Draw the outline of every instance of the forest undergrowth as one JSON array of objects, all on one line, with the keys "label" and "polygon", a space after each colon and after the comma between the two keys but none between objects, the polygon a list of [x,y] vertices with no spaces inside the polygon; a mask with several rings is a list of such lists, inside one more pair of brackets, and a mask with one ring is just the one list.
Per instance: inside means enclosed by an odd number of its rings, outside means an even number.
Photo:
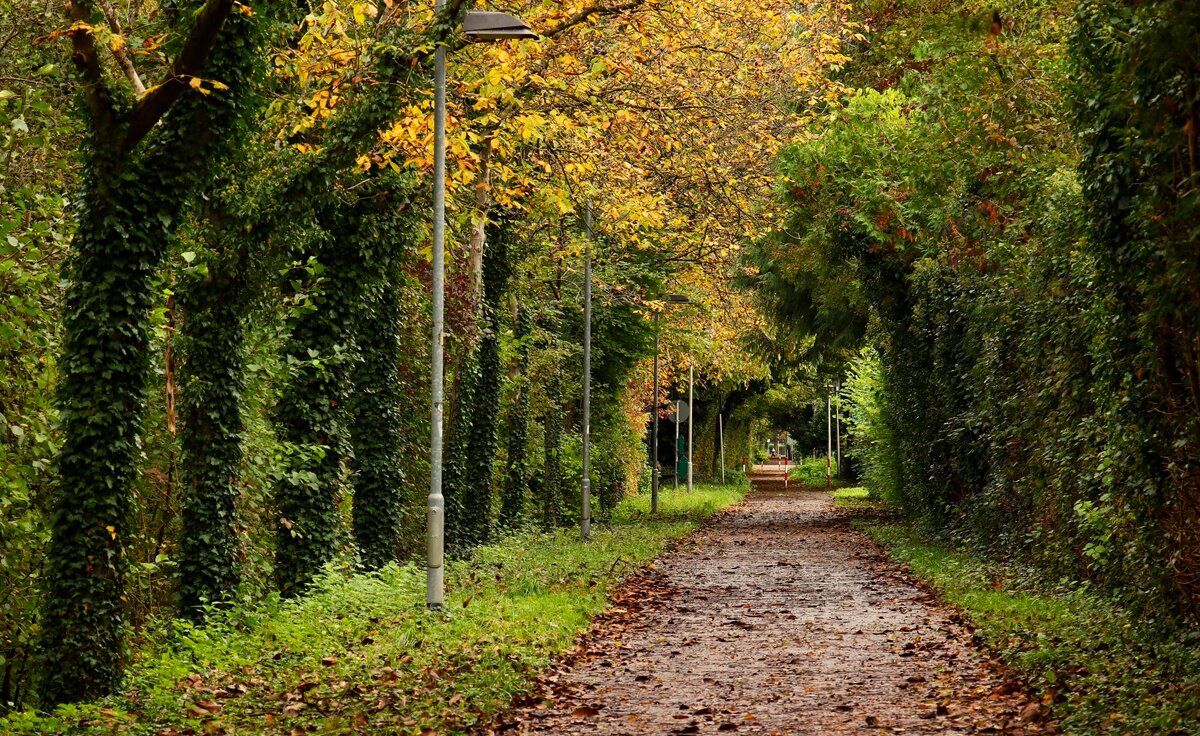
[{"label": "forest undergrowth", "polygon": [[376,574],[354,574],[335,566],[328,568],[309,596],[282,603],[277,596],[255,605],[213,614],[207,626],[193,626],[177,619],[159,628],[157,638],[140,646],[122,692],[92,704],[60,706],[52,715],[20,713],[0,721],[0,732],[8,734],[77,734],[294,733],[316,728],[320,733],[463,733],[488,720],[530,690],[538,673],[573,643],[618,584],[716,512],[740,501],[747,487],[698,484],[693,492],[663,490],[659,516],[650,516],[648,496],[628,498],[585,544],[574,529],[518,534],[476,550],[470,558],[451,563],[446,609],[434,612],[424,607],[424,568],[417,564],[389,565]]}]

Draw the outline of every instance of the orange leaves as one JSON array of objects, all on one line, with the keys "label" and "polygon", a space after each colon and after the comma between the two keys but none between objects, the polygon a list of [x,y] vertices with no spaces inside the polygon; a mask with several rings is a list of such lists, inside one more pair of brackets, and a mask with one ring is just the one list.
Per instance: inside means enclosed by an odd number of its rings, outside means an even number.
[{"label": "orange leaves", "polygon": [[[783,142],[802,136],[817,104],[837,99],[840,89],[829,73],[846,61],[841,44],[861,30],[844,20],[847,4],[841,0],[798,7],[789,0],[698,0],[686,3],[641,2],[619,12],[611,9],[622,0],[557,0],[514,9],[541,33],[573,23],[569,30],[532,41],[468,44],[448,56],[447,176],[451,216],[466,222],[481,193],[494,204],[523,212],[531,230],[560,238],[544,251],[554,261],[574,251],[562,235],[590,197],[616,258],[653,251],[700,302],[693,311],[714,340],[730,341],[724,364],[733,373],[753,372],[721,323],[737,314],[737,324],[753,330],[756,318],[726,282],[742,245],[774,222],[774,159]],[[379,22],[402,24],[409,38],[417,38],[432,20],[432,2],[407,13],[393,13],[391,1],[325,0],[305,20],[304,35],[296,47],[279,52],[275,68],[298,81],[304,91],[281,116],[280,137],[305,134],[315,141],[328,118],[362,85],[374,84],[370,71]],[[356,160],[360,171],[409,167],[426,174],[432,169],[432,94],[414,79],[412,101],[379,135],[379,142]]]},{"label": "orange leaves", "polygon": [[228,90],[228,86],[217,80],[208,80],[197,77],[190,77],[188,83],[191,88],[203,95],[209,95],[213,90],[224,91]]}]

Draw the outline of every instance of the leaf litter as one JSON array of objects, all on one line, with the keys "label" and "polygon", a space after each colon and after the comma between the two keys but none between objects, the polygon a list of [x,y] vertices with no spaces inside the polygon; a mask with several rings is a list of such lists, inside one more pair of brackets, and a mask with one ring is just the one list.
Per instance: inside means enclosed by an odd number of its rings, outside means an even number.
[{"label": "leaf litter", "polygon": [[611,594],[611,604],[569,654],[543,675],[533,693],[514,704],[514,710],[477,733],[626,735],[726,733],[787,734],[1057,734],[1044,709],[1011,672],[980,650],[961,616],[943,606],[834,508],[828,494],[791,485],[785,492],[781,477],[758,473],[753,479],[755,490],[740,507],[723,512],[652,567],[644,568]]}]

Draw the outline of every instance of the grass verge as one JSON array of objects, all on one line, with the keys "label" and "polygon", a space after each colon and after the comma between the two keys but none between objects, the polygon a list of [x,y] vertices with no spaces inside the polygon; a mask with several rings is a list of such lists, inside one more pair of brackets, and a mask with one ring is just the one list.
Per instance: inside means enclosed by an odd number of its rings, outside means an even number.
[{"label": "grass verge", "polygon": [[959,607],[984,641],[1040,693],[1067,734],[1200,734],[1200,642],[1196,634],[1139,620],[1110,601],[1077,586],[1066,592],[1049,593],[1011,572],[926,540],[908,526],[859,521],[860,525],[917,575],[937,589],[944,599]]},{"label": "grass verge", "polygon": [[[827,480],[827,474],[835,478],[837,474],[837,462],[832,462],[828,468],[826,458],[822,457],[818,459],[807,458],[799,460],[796,465],[787,471],[790,480],[816,487],[825,485]],[[841,482],[836,480],[835,484]]]},{"label": "grass verge", "polygon": [[831,495],[834,500],[834,505],[839,508],[852,509],[868,511],[883,511],[888,507],[870,494],[867,488],[859,486],[860,487],[840,488],[831,491]]},{"label": "grass verge", "polygon": [[424,568],[418,565],[392,566],[375,576],[331,572],[304,599],[283,603],[271,600],[254,609],[237,609],[198,629],[177,621],[163,641],[136,653],[123,693],[94,704],[61,707],[51,714],[17,713],[0,720],[0,732],[7,734],[151,734],[155,735],[277,733],[463,733],[508,707],[515,697],[528,692],[537,673],[568,647],[606,605],[606,596],[626,571],[643,565],[717,511],[741,500],[745,487],[698,485],[693,493],[663,491],[658,516],[649,516],[648,497],[629,498],[618,509],[611,524],[597,527],[591,541],[583,544],[574,530],[519,535],[477,550],[470,560],[452,563],[447,572],[447,609],[434,613],[424,607]]}]

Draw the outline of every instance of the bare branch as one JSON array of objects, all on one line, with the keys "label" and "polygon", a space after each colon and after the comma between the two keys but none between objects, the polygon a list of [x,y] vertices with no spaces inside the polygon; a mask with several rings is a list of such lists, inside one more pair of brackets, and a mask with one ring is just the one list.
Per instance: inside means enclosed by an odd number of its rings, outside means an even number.
[{"label": "bare branch", "polygon": [[131,114],[126,138],[122,146],[123,153],[128,153],[154,126],[188,87],[188,80],[198,72],[215,42],[223,21],[231,11],[235,0],[209,0],[196,16],[196,21],[179,54],[173,63],[170,75],[143,95]]},{"label": "bare branch", "polygon": [[0,56],[2,56],[4,51],[12,40],[18,36],[22,29],[20,25],[16,25],[2,41],[0,41]]},{"label": "bare branch", "polygon": [[[144,94],[146,90],[123,43],[118,46],[112,47],[113,54],[119,65],[132,84],[138,97]],[[123,39],[123,31],[110,3],[106,0],[99,0],[104,15],[112,32]]]}]

